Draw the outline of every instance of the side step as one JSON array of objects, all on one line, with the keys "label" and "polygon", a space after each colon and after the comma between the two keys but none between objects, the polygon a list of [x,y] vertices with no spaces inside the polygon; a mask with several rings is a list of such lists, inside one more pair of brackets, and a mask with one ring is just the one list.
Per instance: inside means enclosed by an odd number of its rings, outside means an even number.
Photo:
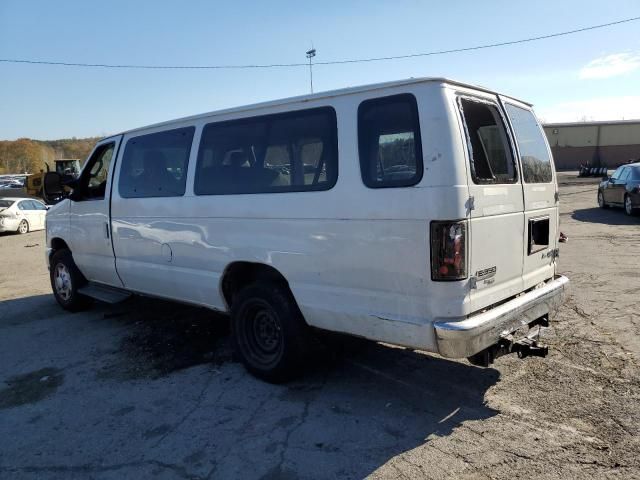
[{"label": "side step", "polygon": [[79,293],[106,303],[113,304],[121,302],[132,296],[130,292],[113,287],[90,282],[86,285],[78,290]]}]

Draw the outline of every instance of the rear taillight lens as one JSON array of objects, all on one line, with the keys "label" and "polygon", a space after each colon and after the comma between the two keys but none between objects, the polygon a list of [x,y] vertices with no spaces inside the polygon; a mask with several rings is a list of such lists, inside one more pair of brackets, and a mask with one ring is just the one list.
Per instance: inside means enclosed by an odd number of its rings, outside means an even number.
[{"label": "rear taillight lens", "polygon": [[431,255],[431,278],[435,281],[449,281],[467,279],[467,262],[466,258],[467,244],[467,221],[435,221],[431,222],[430,233]]}]

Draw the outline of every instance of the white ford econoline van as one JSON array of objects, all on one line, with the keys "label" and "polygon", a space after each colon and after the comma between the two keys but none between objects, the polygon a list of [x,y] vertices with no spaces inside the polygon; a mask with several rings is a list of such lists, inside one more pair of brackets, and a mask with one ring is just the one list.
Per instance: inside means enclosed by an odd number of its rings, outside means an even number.
[{"label": "white ford econoline van", "polygon": [[[269,381],[285,380],[302,364],[312,327],[429,351],[487,366],[500,354],[545,355],[546,349],[535,336],[558,304],[569,280],[556,273],[558,226],[558,192],[551,154],[542,130],[529,104],[482,88],[440,78],[393,82],[316,94],[204,114],[132,130],[102,140],[96,145],[70,195],[47,213],[47,258],[54,295],[63,308],[74,311],[85,306],[89,297],[115,302],[133,292],[230,312],[234,342],[248,370]],[[47,188],[61,192],[54,172],[45,181]]]}]

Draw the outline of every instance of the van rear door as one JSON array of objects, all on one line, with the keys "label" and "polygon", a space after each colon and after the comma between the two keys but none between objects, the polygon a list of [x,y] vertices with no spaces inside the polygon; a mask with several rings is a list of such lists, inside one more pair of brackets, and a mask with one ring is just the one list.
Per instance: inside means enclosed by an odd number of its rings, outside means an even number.
[{"label": "van rear door", "polygon": [[523,276],[524,290],[554,276],[557,251],[559,217],[558,208],[558,190],[552,158],[546,137],[537,119],[529,106],[505,98],[503,101],[512,129],[522,170],[524,198],[524,225]]},{"label": "van rear door", "polygon": [[466,142],[468,187],[469,191],[469,251],[468,255],[470,284],[470,311],[473,312],[522,292],[522,254],[524,247],[523,217],[524,213],[523,192],[512,142],[503,110],[496,96],[479,92],[468,94],[459,93],[456,99],[463,133]]}]

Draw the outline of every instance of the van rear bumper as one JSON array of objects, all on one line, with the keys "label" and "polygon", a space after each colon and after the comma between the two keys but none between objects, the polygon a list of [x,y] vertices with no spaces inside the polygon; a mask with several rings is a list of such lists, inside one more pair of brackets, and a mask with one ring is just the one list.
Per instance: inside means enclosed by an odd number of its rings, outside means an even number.
[{"label": "van rear bumper", "polygon": [[562,301],[563,294],[569,283],[569,279],[561,275],[557,275],[542,286],[517,297],[492,309],[479,313],[457,321],[453,320],[435,321],[434,325],[439,355],[450,358],[460,358],[469,357],[495,344],[503,337],[545,315],[555,312]]}]

